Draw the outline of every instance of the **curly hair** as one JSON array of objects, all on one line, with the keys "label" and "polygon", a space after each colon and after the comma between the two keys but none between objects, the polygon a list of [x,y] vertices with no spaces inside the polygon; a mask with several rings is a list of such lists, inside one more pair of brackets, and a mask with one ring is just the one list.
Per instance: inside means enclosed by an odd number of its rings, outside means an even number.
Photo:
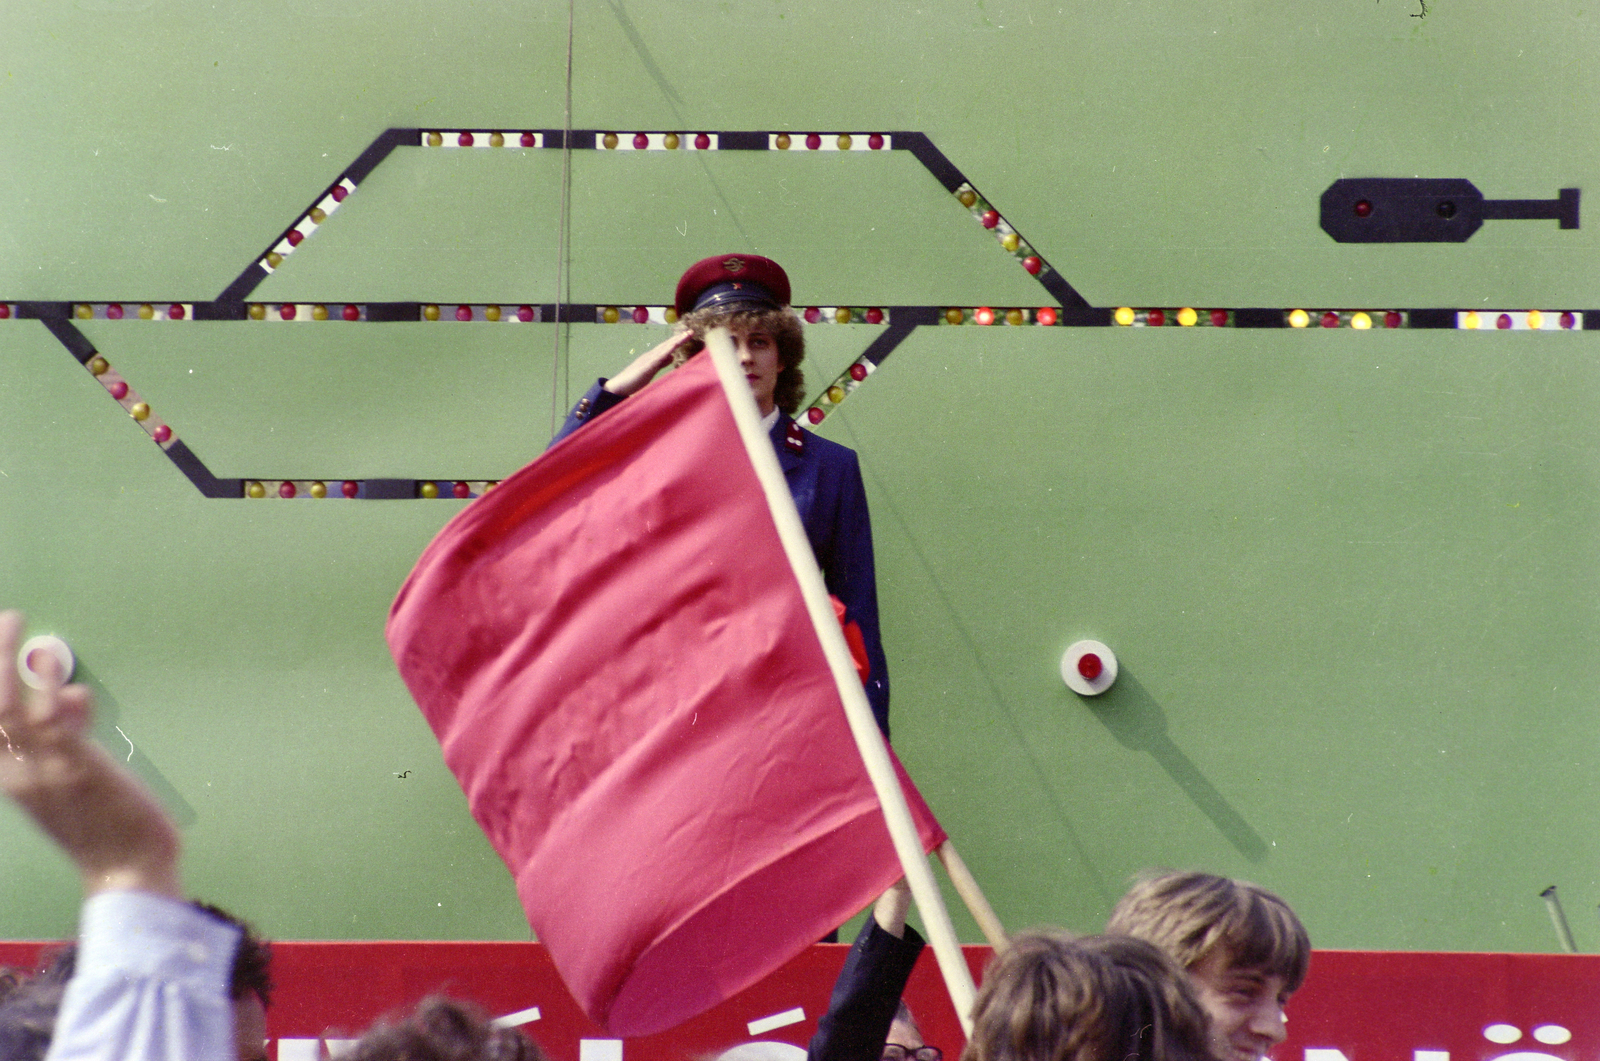
[{"label": "curly hair", "polygon": [[1182,970],[1153,945],[1130,937],[1098,936],[1075,938],[1058,930],[1017,934],[990,962],[973,1009],[973,1033],[961,1055],[961,1061],[1214,1061],[1208,1042],[1208,1020]]},{"label": "curly hair", "polygon": [[271,972],[271,944],[260,937],[251,924],[221,908],[198,900],[191,900],[190,905],[240,930],[241,937],[235,953],[230,975],[230,997],[236,1001],[245,997],[247,992],[255,993],[264,1007],[270,1006],[273,983]]},{"label": "curly hair", "polygon": [[347,1061],[546,1061],[546,1057],[537,1045],[514,1029],[494,1027],[477,1007],[442,996],[434,995],[422,1000],[411,1014],[400,1020],[378,1022],[362,1036],[355,1046],[341,1057]]},{"label": "curly hair", "polygon": [[37,972],[29,978],[11,970],[13,982],[0,1004],[0,1057],[8,1061],[39,1061],[46,1055],[53,1037],[57,1013],[75,966],[76,943],[42,954]]},{"label": "curly hair", "polygon": [[[703,309],[684,316],[681,321],[703,343],[705,334],[717,327],[727,327],[732,331],[745,333],[761,329],[772,336],[778,348],[780,369],[774,392],[774,403],[778,409],[791,416],[797,411],[803,398],[804,376],[800,365],[805,355],[803,328],[798,318],[790,308],[777,309]],[[679,354],[680,362],[698,351],[697,347]]]},{"label": "curly hair", "polygon": [[0,966],[0,1004],[4,1003],[5,998],[26,980],[26,973],[21,970],[8,966]]},{"label": "curly hair", "polygon": [[1114,908],[1105,931],[1136,937],[1154,943],[1188,970],[1214,954],[1221,956],[1228,967],[1258,970],[1283,978],[1288,991],[1298,990],[1306,976],[1311,948],[1305,927],[1284,900],[1254,884],[1197,871],[1161,872],[1140,878]]}]

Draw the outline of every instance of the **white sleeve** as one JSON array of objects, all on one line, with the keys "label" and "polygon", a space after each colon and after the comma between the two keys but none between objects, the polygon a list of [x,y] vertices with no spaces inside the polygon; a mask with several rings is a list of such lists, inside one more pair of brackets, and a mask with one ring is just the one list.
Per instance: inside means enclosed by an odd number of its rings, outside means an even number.
[{"label": "white sleeve", "polygon": [[143,892],[114,891],[97,894],[85,902],[81,916],[79,949],[74,976],[67,987],[46,1061],[230,1061],[235,1055],[229,982],[240,931],[183,902]]}]

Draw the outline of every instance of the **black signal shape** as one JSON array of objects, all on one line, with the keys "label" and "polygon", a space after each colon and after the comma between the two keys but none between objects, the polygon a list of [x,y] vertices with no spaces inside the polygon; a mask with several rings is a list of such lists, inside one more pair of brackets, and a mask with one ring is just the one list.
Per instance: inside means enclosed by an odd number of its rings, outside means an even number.
[{"label": "black signal shape", "polygon": [[1459,242],[1467,241],[1487,219],[1557,220],[1561,229],[1579,229],[1579,188],[1561,189],[1556,200],[1487,200],[1471,182],[1464,179],[1350,178],[1337,180],[1321,196],[1320,226],[1335,240],[1342,243]]}]

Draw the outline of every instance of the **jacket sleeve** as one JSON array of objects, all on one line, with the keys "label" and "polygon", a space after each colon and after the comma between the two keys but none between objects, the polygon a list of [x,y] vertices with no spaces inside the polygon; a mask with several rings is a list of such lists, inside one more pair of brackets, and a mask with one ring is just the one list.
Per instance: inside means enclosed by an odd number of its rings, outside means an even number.
[{"label": "jacket sleeve", "polygon": [[887,1036],[907,981],[925,944],[921,936],[908,925],[903,940],[884,931],[870,915],[849,955],[834,988],[827,1013],[821,1019],[808,1048],[808,1061],[880,1061]]},{"label": "jacket sleeve", "polygon": [[626,399],[624,397],[605,390],[606,379],[601,378],[577,402],[549,444],[553,446],[591,420]]},{"label": "jacket sleeve", "polygon": [[834,546],[824,574],[828,589],[846,605],[846,620],[858,623],[871,669],[864,690],[885,739],[889,738],[889,676],[880,631],[871,522],[857,455],[847,450],[848,464],[841,469]]}]

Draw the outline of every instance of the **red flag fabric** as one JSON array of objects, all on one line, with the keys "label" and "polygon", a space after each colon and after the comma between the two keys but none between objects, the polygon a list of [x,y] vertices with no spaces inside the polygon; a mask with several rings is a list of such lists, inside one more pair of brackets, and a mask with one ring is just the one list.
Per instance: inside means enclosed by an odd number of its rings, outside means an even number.
[{"label": "red flag fabric", "polygon": [[[574,434],[459,513],[427,548],[392,606],[386,634],[399,671],[431,726],[478,822],[510,869],[530,922],[586,1014],[618,1036],[646,1035],[681,1022],[754,983],[859,910],[902,874],[820,645],[708,355],[662,378]],[[896,761],[926,850],[945,836]]]}]

